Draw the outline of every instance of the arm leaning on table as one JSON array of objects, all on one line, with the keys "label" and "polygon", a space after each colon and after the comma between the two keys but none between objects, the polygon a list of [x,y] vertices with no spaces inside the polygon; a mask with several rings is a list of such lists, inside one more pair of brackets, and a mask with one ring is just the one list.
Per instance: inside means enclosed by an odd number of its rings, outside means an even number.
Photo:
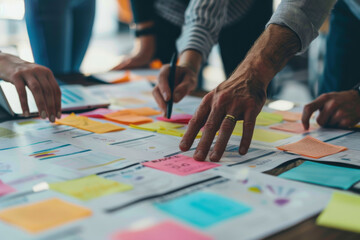
[{"label": "arm leaning on table", "polygon": [[327,127],[332,127],[349,128],[354,126],[360,122],[360,82],[354,89],[346,91],[334,92],[323,94],[312,102],[306,105],[303,112],[302,121],[305,129],[309,129],[309,120],[311,116],[316,110],[321,111],[317,118],[317,121],[319,125]]},{"label": "arm leaning on table", "polygon": [[183,138],[180,144],[180,148],[183,152],[189,150],[198,132],[204,125],[204,131],[194,155],[194,159],[201,161],[205,160],[217,131],[219,130],[219,135],[210,156],[210,161],[219,161],[225,150],[228,141],[236,124],[236,120],[244,120],[243,127],[243,134],[239,150],[240,155],[246,154],[250,145],[257,115],[259,114],[266,100],[266,89],[270,81],[297,52],[305,50],[310,43],[317,35],[318,30],[333,6],[335,0],[284,0],[280,5],[272,17],[265,31],[259,38],[250,51],[245,59],[234,72],[230,78],[204,97],[200,106],[190,122],[188,129]]},{"label": "arm leaning on table", "polygon": [[13,55],[2,53],[0,51],[0,79],[2,79],[13,84],[18,92],[23,113],[25,117],[29,116],[29,110],[25,88],[26,85],[29,88],[33,95],[39,111],[40,117],[44,119],[48,117],[51,122],[55,122],[55,118],[61,118],[61,92],[59,87],[52,72],[47,68],[33,63],[27,62]]}]

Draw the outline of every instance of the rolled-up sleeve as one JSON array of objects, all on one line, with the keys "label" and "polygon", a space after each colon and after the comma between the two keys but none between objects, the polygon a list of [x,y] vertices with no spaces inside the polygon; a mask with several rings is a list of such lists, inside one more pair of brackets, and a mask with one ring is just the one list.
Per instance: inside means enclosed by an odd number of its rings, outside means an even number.
[{"label": "rolled-up sleeve", "polygon": [[300,52],[304,52],[308,47],[313,40],[318,36],[318,31],[323,23],[330,12],[336,1],[337,0],[282,0],[280,4],[268,23],[267,26],[271,24],[275,24],[285,26],[289,28],[296,33],[299,38],[301,42],[301,48]]},{"label": "rolled-up sleeve", "polygon": [[181,52],[191,49],[200,52],[205,62],[213,46],[218,42],[219,34],[222,28],[225,23],[226,13],[228,4],[228,0],[221,0],[223,1],[215,0],[191,0],[190,4],[189,4],[185,13],[185,22],[183,28],[182,33],[177,43],[178,50]]}]

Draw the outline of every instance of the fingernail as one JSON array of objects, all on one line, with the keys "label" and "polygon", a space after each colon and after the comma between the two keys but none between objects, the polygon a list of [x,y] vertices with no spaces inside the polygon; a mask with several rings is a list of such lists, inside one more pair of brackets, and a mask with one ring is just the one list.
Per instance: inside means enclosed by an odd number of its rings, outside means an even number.
[{"label": "fingernail", "polygon": [[57,118],[60,119],[61,117],[61,112],[58,112],[57,114]]},{"label": "fingernail", "polygon": [[245,152],[247,152],[245,147],[241,147],[240,150],[240,154],[243,155],[247,153]]},{"label": "fingernail", "polygon": [[49,119],[51,123],[52,122],[55,122],[55,116],[53,115],[51,115]]},{"label": "fingernail", "polygon": [[42,119],[46,119],[46,113],[43,109],[43,112],[42,110],[40,116]]},{"label": "fingernail", "polygon": [[188,145],[186,141],[181,141],[180,146],[180,148],[185,149],[183,148],[187,148],[187,144]]},{"label": "fingernail", "polygon": [[24,113],[24,117],[29,117],[30,116],[29,111],[25,111]]},{"label": "fingernail", "polygon": [[204,160],[206,156],[205,156],[203,151],[199,150],[200,151],[196,151],[194,155],[194,159],[198,161],[203,161]]},{"label": "fingernail", "polygon": [[165,92],[163,92],[163,97],[166,102],[168,99],[167,93]]}]

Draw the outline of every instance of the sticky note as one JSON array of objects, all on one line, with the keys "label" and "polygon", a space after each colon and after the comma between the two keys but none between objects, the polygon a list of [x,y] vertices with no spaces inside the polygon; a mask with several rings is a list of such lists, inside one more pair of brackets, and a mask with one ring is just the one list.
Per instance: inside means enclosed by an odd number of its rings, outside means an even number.
[{"label": "sticky note", "polygon": [[278,114],[265,112],[260,112],[256,119],[256,123],[254,124],[261,126],[266,126],[282,122],[283,120],[282,116]]},{"label": "sticky note", "polygon": [[113,235],[111,239],[114,240],[173,240],[211,240],[212,238],[204,234],[199,231],[192,229],[189,227],[181,225],[172,221],[166,221],[144,229],[134,230],[127,230]]},{"label": "sticky note", "polygon": [[131,129],[132,128],[149,131],[155,132],[161,129],[175,129],[180,128],[184,126],[183,124],[179,124],[168,122],[159,121],[155,122],[138,125],[136,125],[130,124]]},{"label": "sticky note", "polygon": [[149,107],[143,107],[139,108],[133,108],[117,111],[106,115],[112,117],[113,117],[125,115],[133,115],[146,116],[150,116],[157,115],[161,114],[161,112],[156,110]]},{"label": "sticky note", "polygon": [[[258,141],[266,142],[270,143],[274,142],[291,137],[293,135],[288,134],[280,133],[263,129],[259,129],[255,128],[254,130],[252,139]],[[237,123],[233,131],[232,135],[241,136],[242,136],[243,132],[243,126],[242,122],[237,122]]]},{"label": "sticky note", "polygon": [[115,111],[110,109],[104,108],[97,108],[99,109],[95,109],[95,110],[82,113],[78,114],[81,116],[89,117],[94,118],[104,118],[104,115],[115,112]]},{"label": "sticky note", "polygon": [[213,225],[225,220],[247,213],[251,211],[250,207],[242,203],[234,201],[216,194],[203,192],[197,192],[163,203],[159,203],[155,204],[156,207],[165,212],[179,219],[201,228],[205,228]]},{"label": "sticky note", "polygon": [[297,142],[277,147],[280,150],[286,151],[304,156],[314,158],[316,159],[330,155],[343,151],[347,150],[347,148],[342,146],[338,146],[323,142],[310,136],[306,136],[306,137]]},{"label": "sticky note", "polygon": [[131,190],[133,186],[124,184],[111,180],[106,179],[95,175],[90,175],[82,178],[55,183],[51,183],[50,186],[51,189],[62,193],[76,198],[85,201],[89,200],[103,196],[125,191]]},{"label": "sticky note", "polygon": [[117,131],[125,130],[125,128],[120,127],[116,125],[109,123],[104,123],[95,121],[83,116],[77,116],[73,113],[68,116],[59,120],[56,121],[57,124],[61,124],[70,126],[78,128],[84,130],[92,132],[101,134],[102,133]]},{"label": "sticky note", "polygon": [[272,126],[269,128],[276,130],[277,130],[294,133],[299,134],[307,133],[308,132],[312,131],[316,129],[316,127],[312,126],[310,126],[309,130],[305,130],[302,124],[303,123],[295,122],[287,122],[279,125]]},{"label": "sticky note", "polygon": [[14,225],[27,231],[31,233],[37,233],[74,221],[83,218],[88,217],[92,214],[90,210],[86,208],[70,203],[64,201],[56,198],[46,200],[39,202],[25,205],[3,210],[0,213],[0,219],[10,224]]},{"label": "sticky note", "polygon": [[313,183],[326,186],[334,187],[343,189],[347,189],[351,187],[355,183],[360,180],[360,170],[356,169],[334,166],[323,164],[306,161],[299,166],[279,175],[280,177],[288,179],[306,182]]},{"label": "sticky note", "polygon": [[151,118],[143,116],[135,115],[123,115],[113,116],[110,114],[104,116],[106,117],[106,118],[113,121],[123,124],[128,125],[132,124],[135,125],[143,124],[153,122],[153,121]]},{"label": "sticky note", "polygon": [[115,79],[112,81],[110,82],[114,84],[118,83],[122,83],[129,82],[131,79],[131,72],[129,71],[125,71],[124,75]]},{"label": "sticky note", "polygon": [[327,206],[317,219],[316,223],[322,226],[336,228],[338,229],[360,233],[360,196],[357,195],[338,192],[334,192],[330,201]]},{"label": "sticky note", "polygon": [[182,155],[178,154],[180,155],[175,155],[173,156],[147,162],[143,163],[143,165],[149,167],[164,171],[178,175],[183,176],[184,176],[207,170],[213,168],[214,168],[222,165],[210,162],[203,162],[197,161],[190,157]]},{"label": "sticky note", "polygon": [[0,180],[0,197],[5,195],[16,191],[15,189],[8,185],[4,183]]},{"label": "sticky note", "polygon": [[302,116],[302,113],[295,112],[283,111],[275,111],[274,114],[276,114],[281,115],[284,121],[293,122],[295,122],[301,120]]},{"label": "sticky note", "polygon": [[163,121],[177,123],[181,123],[186,124],[191,120],[192,116],[193,115],[187,114],[175,114],[173,115],[172,115],[170,119],[169,119],[165,117],[157,117],[158,120]]}]

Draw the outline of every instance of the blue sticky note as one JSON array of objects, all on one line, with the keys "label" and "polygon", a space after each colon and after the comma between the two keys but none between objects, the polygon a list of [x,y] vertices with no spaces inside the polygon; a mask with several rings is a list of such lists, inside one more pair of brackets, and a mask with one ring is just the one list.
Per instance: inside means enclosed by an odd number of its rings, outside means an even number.
[{"label": "blue sticky note", "polygon": [[159,203],[155,204],[156,207],[179,219],[201,228],[205,228],[224,220],[249,212],[251,209],[249,206],[215,194],[202,192],[199,192],[188,195],[163,203]]},{"label": "blue sticky note", "polygon": [[294,180],[306,182],[343,189],[347,189],[360,180],[360,170],[356,169],[334,166],[323,164],[306,161],[301,165],[290,170],[280,175],[278,177]]}]

